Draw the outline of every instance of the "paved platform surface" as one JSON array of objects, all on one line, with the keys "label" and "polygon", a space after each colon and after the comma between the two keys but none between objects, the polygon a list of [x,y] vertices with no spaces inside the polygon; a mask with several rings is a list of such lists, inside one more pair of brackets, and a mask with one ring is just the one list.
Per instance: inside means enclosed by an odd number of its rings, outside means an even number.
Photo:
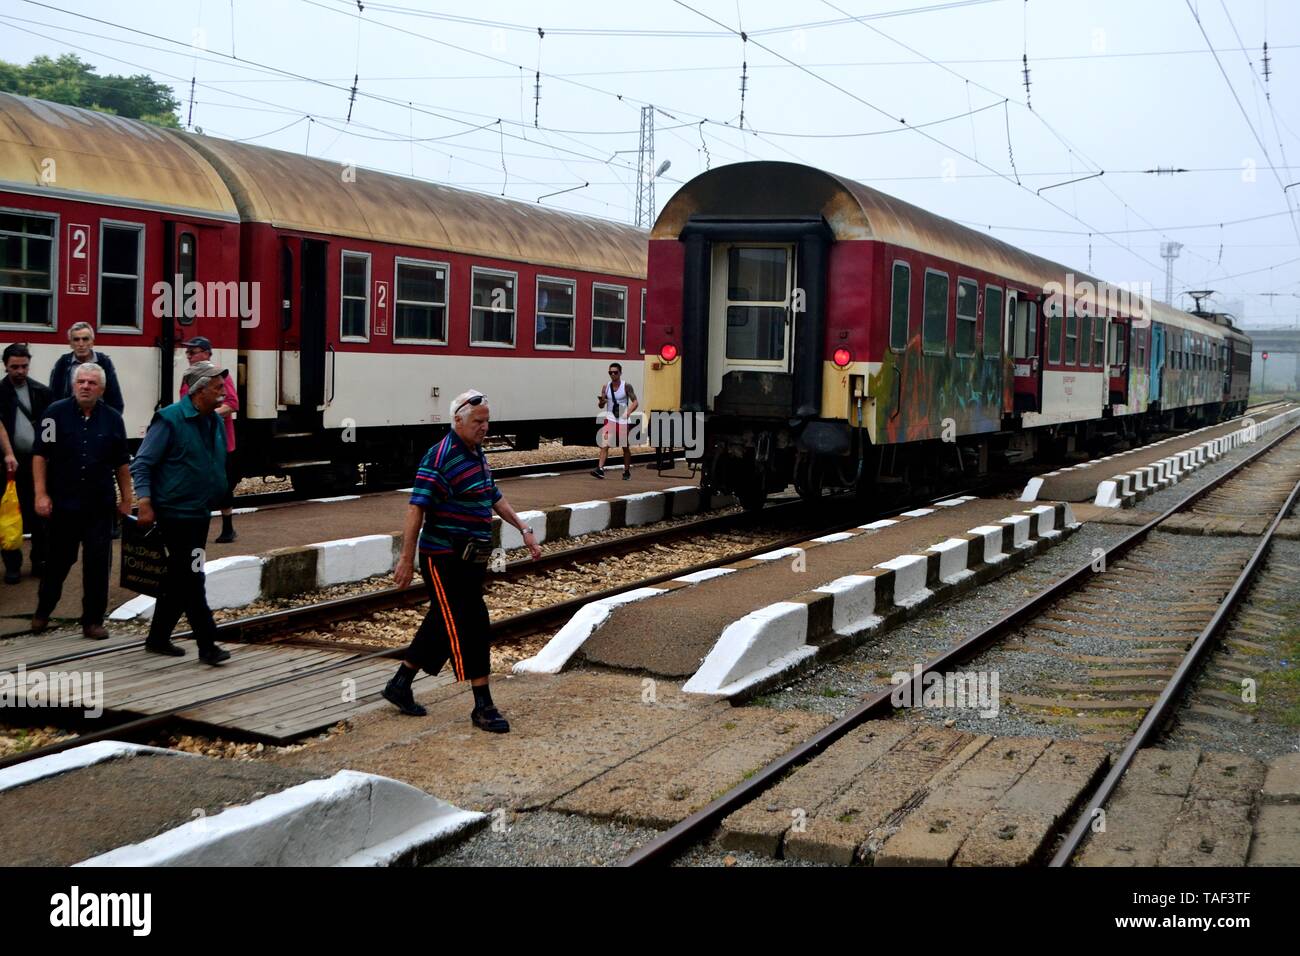
[{"label": "paved platform surface", "polygon": [[[1040,499],[1076,502],[1092,502],[1096,496],[1099,483],[1110,479],[1114,476],[1155,462],[1179,452],[1241,429],[1243,420],[1239,418],[1222,424],[1118,454],[1105,460],[1043,476],[1044,480],[1038,494]],[[1286,406],[1268,410],[1255,418],[1257,423],[1286,410]]]},{"label": "paved platform surface", "polygon": [[[208,559],[264,553],[278,548],[307,545],[322,541],[402,531],[409,494],[396,491],[374,494],[343,501],[304,502],[264,509],[256,513],[234,516],[238,539],[229,545],[214,543],[221,530],[220,518],[213,518],[207,548]],[[625,495],[697,483],[681,461],[673,471],[661,474],[642,465],[633,467],[633,479],[622,481],[619,470],[607,469],[607,478],[602,480],[585,473],[556,475],[552,477],[503,479],[498,485],[517,512],[589,500],[610,499]],[[25,554],[23,578],[18,585],[0,585],[0,636],[28,629],[36,604],[38,581],[26,574],[29,567]],[[53,617],[76,621],[81,616],[81,561],[70,572]],[[136,596],[134,592],[119,587],[120,545],[114,541],[112,573],[110,580],[109,611]]]},{"label": "paved platform surface", "polygon": [[808,549],[804,571],[796,571],[792,558],[743,562],[743,570],[615,609],[608,619],[583,645],[580,652],[587,660],[604,665],[682,678],[694,673],[726,627],[756,609],[792,597],[847,575],[871,569],[876,564],[906,554],[916,554],[953,536],[1023,511],[1030,505],[1001,499],[979,499],[948,507],[843,541]]},{"label": "paved platform surface", "polygon": [[0,846],[4,846],[6,866],[68,866],[118,847],[146,840],[172,828],[315,778],[317,774],[258,761],[232,761],[193,757],[137,755],[104,762],[0,792]]},{"label": "paved platform surface", "polygon": [[403,718],[390,708],[359,716],[348,733],[309,743],[303,749],[269,758],[283,766],[323,775],[341,766],[402,780],[466,809],[553,809],[663,828],[676,823],[827,724],[830,717],[757,707],[733,708],[722,702],[685,695],[671,682],[648,683],[628,675],[579,671],[548,677],[525,676],[494,679],[493,698],[512,725],[510,734],[494,736],[471,727],[472,696],[464,684],[418,690],[416,697],[430,709],[427,718]]},{"label": "paved platform surface", "polygon": [[1240,755],[1198,750],[1169,751],[1153,748],[1140,751],[1106,809],[1105,830],[1092,834],[1077,861],[1080,866],[1300,866],[1300,754],[1289,754],[1266,763]]}]

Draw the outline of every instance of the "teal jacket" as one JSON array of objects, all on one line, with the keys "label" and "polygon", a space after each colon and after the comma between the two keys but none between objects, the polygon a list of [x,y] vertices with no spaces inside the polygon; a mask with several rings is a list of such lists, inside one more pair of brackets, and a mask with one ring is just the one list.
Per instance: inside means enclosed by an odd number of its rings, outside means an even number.
[{"label": "teal jacket", "polygon": [[201,415],[187,396],[156,413],[131,466],[132,479],[137,497],[151,499],[152,508],[160,518],[207,519],[227,491],[225,469],[226,451],[225,430],[216,414]]}]

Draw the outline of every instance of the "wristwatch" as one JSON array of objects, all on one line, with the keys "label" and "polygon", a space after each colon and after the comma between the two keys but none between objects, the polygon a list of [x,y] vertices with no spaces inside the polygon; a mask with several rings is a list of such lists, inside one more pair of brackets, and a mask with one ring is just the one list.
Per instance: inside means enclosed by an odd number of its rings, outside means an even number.
[{"label": "wristwatch", "polygon": [[536,534],[531,527],[526,527],[521,530],[521,535]]}]

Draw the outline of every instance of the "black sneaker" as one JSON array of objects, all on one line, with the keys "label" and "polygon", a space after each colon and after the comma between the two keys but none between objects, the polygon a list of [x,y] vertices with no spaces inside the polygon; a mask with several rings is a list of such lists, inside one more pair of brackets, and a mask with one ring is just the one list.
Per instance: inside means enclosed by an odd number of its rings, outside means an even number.
[{"label": "black sneaker", "polygon": [[507,733],[510,729],[510,725],[494,706],[482,710],[475,708],[471,714],[471,720],[475,727],[492,733]]},{"label": "black sneaker", "polygon": [[399,709],[402,714],[414,717],[427,717],[427,709],[415,701],[410,683],[401,683],[396,674],[388,683],[382,693],[383,697]]},{"label": "black sneaker", "polygon": [[631,470],[624,470],[622,477],[624,481],[630,480],[632,476]]},{"label": "black sneaker", "polygon": [[599,479],[604,479],[605,475],[604,473],[604,469],[599,467],[594,469],[590,472],[591,475]]},{"label": "black sneaker", "polygon": [[231,658],[231,653],[218,645],[215,644],[208,648],[200,650],[198,656],[200,661],[211,666],[216,666],[221,664]]},{"label": "black sneaker", "polygon": [[224,531],[215,539],[215,543],[233,543],[237,538],[237,534],[233,528],[228,531]]},{"label": "black sneaker", "polygon": [[15,585],[20,583],[20,572],[14,571],[6,570],[4,577],[4,583],[7,585]]},{"label": "black sneaker", "polygon": [[155,643],[146,641],[144,648],[147,652],[167,656],[185,656],[185,651],[180,647],[169,641],[161,643]]}]

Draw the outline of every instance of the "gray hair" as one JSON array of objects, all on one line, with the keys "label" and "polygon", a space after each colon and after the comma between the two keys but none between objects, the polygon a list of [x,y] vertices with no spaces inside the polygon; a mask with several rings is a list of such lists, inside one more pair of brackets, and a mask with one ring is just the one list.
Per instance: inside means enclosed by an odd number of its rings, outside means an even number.
[{"label": "gray hair", "polygon": [[77,376],[84,372],[91,372],[96,376],[101,387],[106,387],[106,374],[104,369],[96,363],[92,362],[86,362],[78,365],[74,371],[72,381],[75,386]]},{"label": "gray hair", "polygon": [[487,397],[475,389],[470,389],[456,396],[452,401],[451,406],[453,422],[459,422],[472,411],[476,406],[465,404],[471,399],[477,396],[483,396],[483,400],[478,404],[483,407],[490,407]]},{"label": "gray hair", "polygon": [[87,322],[82,321],[73,324],[68,330],[68,336],[70,341],[73,334],[81,330],[90,331],[93,340],[94,331],[93,327]]},{"label": "gray hair", "polygon": [[189,393],[193,393],[208,387],[209,385],[217,376],[211,375],[199,378],[189,386]]}]

